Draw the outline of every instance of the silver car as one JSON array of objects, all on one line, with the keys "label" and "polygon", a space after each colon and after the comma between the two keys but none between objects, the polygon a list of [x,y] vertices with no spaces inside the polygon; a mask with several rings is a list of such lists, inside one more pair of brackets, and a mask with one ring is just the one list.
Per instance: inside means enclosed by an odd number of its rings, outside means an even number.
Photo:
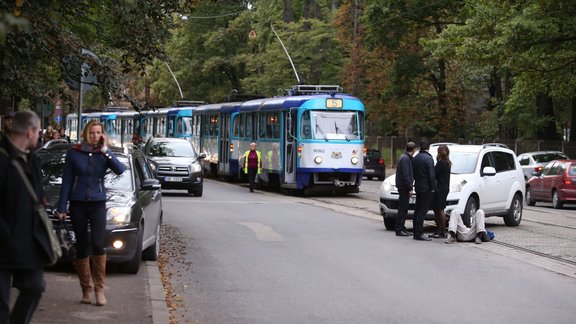
[{"label": "silver car", "polygon": [[523,170],[524,176],[525,181],[527,181],[532,177],[534,172],[539,172],[549,162],[555,160],[568,160],[569,158],[567,155],[560,151],[536,151],[534,152],[528,152],[518,155],[518,160]]}]

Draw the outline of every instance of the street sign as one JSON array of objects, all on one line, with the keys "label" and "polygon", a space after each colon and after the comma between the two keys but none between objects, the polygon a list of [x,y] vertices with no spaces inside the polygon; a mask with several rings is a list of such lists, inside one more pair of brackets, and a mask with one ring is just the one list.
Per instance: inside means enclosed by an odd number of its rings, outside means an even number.
[{"label": "street sign", "polygon": [[60,115],[56,115],[55,117],[55,121],[58,125],[59,124],[62,122],[62,116]]}]

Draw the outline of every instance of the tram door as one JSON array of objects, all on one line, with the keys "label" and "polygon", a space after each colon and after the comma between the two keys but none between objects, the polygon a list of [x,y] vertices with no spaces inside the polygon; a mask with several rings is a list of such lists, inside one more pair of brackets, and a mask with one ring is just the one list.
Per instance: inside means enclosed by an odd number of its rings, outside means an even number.
[{"label": "tram door", "polygon": [[226,114],[221,114],[219,119],[220,121],[219,144],[218,165],[218,172],[221,174],[228,174],[230,170],[229,160],[230,156],[230,152],[229,148],[230,142],[230,134],[229,129],[230,115]]},{"label": "tram door", "polygon": [[284,141],[284,182],[288,184],[294,184],[296,181],[295,173],[296,165],[296,150],[297,144],[294,136],[296,133],[296,114],[292,115],[292,112],[285,112],[284,119],[285,124]]}]

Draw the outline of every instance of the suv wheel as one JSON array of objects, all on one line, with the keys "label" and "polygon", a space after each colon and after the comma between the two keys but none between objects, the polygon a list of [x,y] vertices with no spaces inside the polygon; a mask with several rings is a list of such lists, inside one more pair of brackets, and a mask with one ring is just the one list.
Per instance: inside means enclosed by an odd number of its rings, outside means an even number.
[{"label": "suv wheel", "polygon": [[558,190],[554,190],[552,196],[552,202],[553,208],[558,209],[562,208],[563,207],[563,203],[560,200],[559,195],[557,191]]},{"label": "suv wheel", "polygon": [[520,224],[522,216],[522,207],[523,205],[521,197],[519,194],[515,194],[512,201],[508,214],[504,216],[504,221],[507,226],[517,226]]},{"label": "suv wheel", "polygon": [[478,203],[476,198],[471,196],[468,200],[466,204],[465,210],[463,216],[462,214],[462,219],[464,223],[466,226],[470,226],[471,216],[473,214],[475,214],[478,209]]},{"label": "suv wheel", "polygon": [[154,244],[142,252],[142,259],[146,261],[157,261],[159,253],[160,247],[160,229],[161,225],[160,223],[161,217],[159,217],[159,221],[156,227],[155,234],[155,239]]},{"label": "suv wheel", "polygon": [[532,194],[531,189],[532,188],[528,187],[526,189],[526,202],[528,206],[535,206],[536,201],[534,200]]},{"label": "suv wheel", "polygon": [[201,188],[192,189],[188,189],[188,193],[191,194],[192,194],[197,197],[201,197],[203,194],[203,187],[199,187]]},{"label": "suv wheel", "polygon": [[383,216],[383,221],[386,229],[389,230],[395,230],[396,217],[389,217]]}]

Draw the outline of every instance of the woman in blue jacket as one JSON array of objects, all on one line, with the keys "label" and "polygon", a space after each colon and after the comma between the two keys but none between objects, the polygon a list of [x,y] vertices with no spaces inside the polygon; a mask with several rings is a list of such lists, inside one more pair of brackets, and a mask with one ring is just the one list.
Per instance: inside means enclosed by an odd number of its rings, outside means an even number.
[{"label": "woman in blue jacket", "polygon": [[[80,284],[82,288],[82,303],[91,304],[91,290],[94,289],[96,300],[96,305],[101,306],[105,305],[104,284],[106,264],[106,255],[104,250],[106,222],[106,190],[104,186],[104,177],[109,168],[117,174],[124,173],[125,167],[107,147],[107,138],[103,125],[98,121],[90,121],[85,127],[82,133],[82,142],[73,146],[67,153],[63,173],[58,210],[60,219],[66,218],[67,205],[69,201],[70,216],[77,241],[77,254],[74,263],[75,268],[79,275]],[[90,257],[89,246],[93,249]],[[90,237],[88,233],[88,223],[90,227]]]}]

